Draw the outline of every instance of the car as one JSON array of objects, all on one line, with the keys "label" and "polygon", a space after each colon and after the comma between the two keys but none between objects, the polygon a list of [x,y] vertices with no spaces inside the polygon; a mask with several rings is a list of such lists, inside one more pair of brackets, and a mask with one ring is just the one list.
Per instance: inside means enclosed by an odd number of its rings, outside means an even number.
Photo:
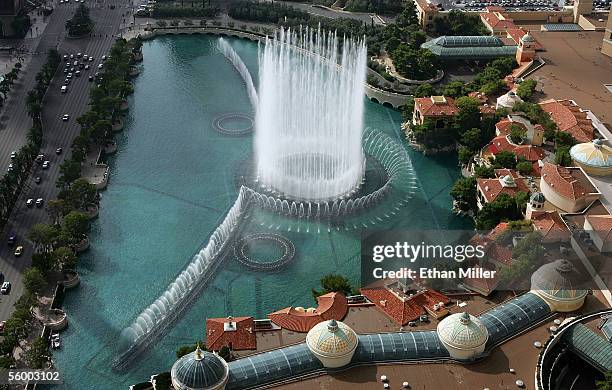
[{"label": "car", "polygon": [[72,66],[69,71],[69,73],[73,73],[75,70],[74,66],[73,68]]},{"label": "car", "polygon": [[65,61],[69,59],[68,55],[64,54],[66,55],[63,55],[63,58]]},{"label": "car", "polygon": [[42,198],[38,198],[36,201],[36,207],[41,208],[44,202],[44,200]]},{"label": "car", "polygon": [[107,58],[107,56],[105,55],[102,56],[102,61],[105,61]]},{"label": "car", "polygon": [[27,199],[26,203],[26,207],[32,207],[34,203],[34,200],[32,198],[28,198],[30,199]]},{"label": "car", "polygon": [[84,65],[84,69],[87,70],[91,69],[89,68],[91,67],[87,64],[88,65]]},{"label": "car", "polygon": [[10,292],[11,287],[11,283],[7,281],[8,282],[4,282],[0,288],[0,293],[4,294],[5,295],[9,294]]},{"label": "car", "polygon": [[45,169],[49,168],[50,164],[50,161],[46,160],[48,161],[44,161],[42,165],[42,168]]},{"label": "car", "polygon": [[5,328],[6,321],[0,321],[0,333],[3,333]]},{"label": "car", "polygon": [[70,79],[65,79],[64,81],[64,85],[69,85],[70,83]]},{"label": "car", "polygon": [[39,176],[37,176],[34,180],[36,184],[40,184],[41,182],[41,177]]},{"label": "car", "polygon": [[94,58],[93,56],[89,56],[89,57],[88,61],[91,62],[93,62]]},{"label": "car", "polygon": [[70,59],[74,59],[74,54],[70,54],[70,58],[69,56]]},{"label": "car", "polygon": [[67,92],[67,88],[65,85],[61,87],[61,93],[65,93]]},{"label": "car", "polygon": [[101,62],[98,66],[98,69],[102,69],[103,68],[103,64]]},{"label": "car", "polygon": [[88,81],[91,82],[94,80],[94,77],[90,75],[88,78]]},{"label": "car", "polygon": [[83,57],[82,56],[82,53],[78,52],[80,53],[77,53],[76,57],[79,58]]},{"label": "car", "polygon": [[12,151],[10,157],[11,159],[15,159],[17,155],[17,152],[16,151]]},{"label": "car", "polygon": [[80,77],[81,73],[80,70],[78,70],[75,72],[75,76],[77,77]]},{"label": "car", "polygon": [[83,55],[83,59],[84,61],[88,60],[88,55],[86,54]]},{"label": "car", "polygon": [[73,73],[71,72],[70,71],[67,75],[67,78],[70,79],[73,77]]},{"label": "car", "polygon": [[68,114],[64,114],[62,117],[62,121],[67,121],[69,120],[69,116]]},{"label": "car", "polygon": [[77,67],[79,65],[79,61],[74,61],[73,64],[74,67]]},{"label": "car", "polygon": [[13,246],[16,242],[16,237],[15,235],[11,235],[11,237],[10,235],[7,241],[8,246]]},{"label": "car", "polygon": [[45,157],[44,154],[38,154],[36,158],[35,157],[35,162],[37,163],[41,163],[43,162]]},{"label": "car", "polygon": [[8,165],[7,172],[9,172],[13,171],[14,167],[13,163],[11,163]]},{"label": "car", "polygon": [[55,153],[58,155],[60,155],[62,153],[63,149],[60,147],[56,149]]},{"label": "car", "polygon": [[23,253],[23,246],[19,245],[20,246],[17,246],[14,252],[14,256],[18,257],[22,255]]},{"label": "car", "polygon": [[66,67],[63,71],[64,74],[67,74],[69,71],[68,67],[67,69]]}]

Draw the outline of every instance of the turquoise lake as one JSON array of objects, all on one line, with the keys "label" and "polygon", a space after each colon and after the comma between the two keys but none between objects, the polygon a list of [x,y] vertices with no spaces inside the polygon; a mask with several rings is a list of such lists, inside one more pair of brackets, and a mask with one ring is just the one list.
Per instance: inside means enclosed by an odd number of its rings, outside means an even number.
[{"label": "turquoise lake", "polygon": [[[282,234],[295,243],[296,259],[276,274],[251,271],[232,259],[227,259],[215,277],[176,325],[137,360],[128,373],[116,374],[110,367],[121,330],[160,295],[208,239],[235,201],[239,189],[236,178],[252,158],[252,136],[232,137],[216,132],[211,125],[214,119],[226,113],[253,113],[242,79],[216,47],[218,38],[211,36],[176,36],[157,38],[144,44],[142,70],[134,85],[135,93],[129,98],[130,108],[125,119],[125,130],[117,135],[118,151],[108,159],[111,169],[110,181],[102,196],[100,215],[92,224],[91,249],[80,258],[81,285],[67,294],[64,305],[69,317],[69,328],[62,333],[62,348],[54,353],[54,360],[63,375],[62,389],[127,389],[129,385],[146,380],[153,374],[171,369],[177,347],[205,337],[205,318],[249,315],[264,319],[269,313],[288,306],[314,306],[311,289],[319,287],[319,279],[327,273],[341,273],[358,284],[361,226],[371,229],[463,229],[471,227],[470,222],[451,214],[450,188],[460,173],[454,157],[429,158],[409,149],[400,131],[401,117],[400,112],[366,101],[365,124],[392,137],[408,151],[418,181],[409,201],[397,213],[379,221],[374,218],[375,208],[345,229],[328,229],[326,225],[304,227],[256,210],[244,230],[251,232],[271,231]],[[251,41],[229,40],[250,70],[256,82],[257,74],[257,45]],[[245,122],[228,123],[237,129],[245,127]],[[276,253],[271,248],[259,248],[260,253]]]}]

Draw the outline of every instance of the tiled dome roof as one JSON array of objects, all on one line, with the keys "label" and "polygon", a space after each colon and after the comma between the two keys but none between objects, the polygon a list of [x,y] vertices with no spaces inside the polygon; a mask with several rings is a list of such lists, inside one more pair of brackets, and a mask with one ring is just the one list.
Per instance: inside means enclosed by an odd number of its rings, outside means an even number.
[{"label": "tiled dome roof", "polygon": [[322,322],[313,327],[308,333],[306,339],[307,346],[312,352],[323,356],[334,357],[344,356],[355,350],[358,342],[357,336],[352,329],[342,322],[331,320],[330,321]]},{"label": "tiled dome roof", "polygon": [[229,375],[229,369],[227,363],[217,355],[209,352],[203,351],[199,347],[193,352],[185,355],[175,362],[171,370],[171,377],[174,384],[179,386],[179,389],[185,389],[212,390],[221,389],[222,385]]},{"label": "tiled dome roof", "polygon": [[459,349],[475,349],[486,343],[488,339],[488,332],[486,328],[478,318],[473,316],[465,312],[463,313],[456,313],[449,316],[444,319],[438,324],[437,331],[438,335],[443,343]]},{"label": "tiled dome roof", "polygon": [[589,166],[607,168],[612,168],[612,148],[604,144],[598,139],[591,142],[578,144],[573,146],[570,150],[571,157],[577,162]]},{"label": "tiled dome roof", "polygon": [[587,294],[587,290],[575,288],[579,283],[584,282],[583,278],[570,261],[566,259],[559,259],[551,263],[546,264],[542,266],[532,274],[531,281],[531,290],[537,291],[545,297],[557,300],[571,301],[584,298]]}]

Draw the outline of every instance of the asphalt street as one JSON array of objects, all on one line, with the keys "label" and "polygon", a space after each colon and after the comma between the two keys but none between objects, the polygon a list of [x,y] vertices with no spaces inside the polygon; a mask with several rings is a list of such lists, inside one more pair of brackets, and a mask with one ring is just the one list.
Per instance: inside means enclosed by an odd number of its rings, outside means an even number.
[{"label": "asphalt street", "polygon": [[[12,289],[9,295],[0,295],[0,320],[5,320],[12,314],[14,301],[24,292],[21,277],[22,270],[30,265],[33,246],[25,237],[33,224],[50,221],[44,208],[26,207],[26,200],[30,198],[43,198],[45,202],[56,197],[58,191],[55,185],[60,165],[69,153],[72,140],[78,135],[80,129],[75,119],[87,110],[88,92],[92,85],[88,80],[88,76],[95,73],[103,55],[107,54],[123,24],[130,21],[128,14],[132,8],[127,1],[108,0],[95,2],[85,0],[96,27],[91,37],[74,39],[66,36],[65,23],[73,14],[77,6],[74,0],[69,3],[59,4],[57,0],[54,4],[55,9],[46,28],[33,52],[31,62],[22,78],[21,101],[12,102],[10,109],[4,111],[4,125],[0,132],[0,169],[6,169],[11,151],[16,150],[24,144],[27,130],[31,125],[31,119],[27,116],[24,99],[28,91],[33,87],[35,75],[45,62],[48,49],[58,48],[60,55],[81,53],[93,56],[95,61],[89,62],[91,69],[82,72],[81,77],[73,77],[66,94],[59,92],[65,78],[62,64],[58,69],[46,95],[43,106],[43,143],[41,151],[50,162],[50,169],[43,170],[40,165],[36,164],[5,228],[0,236],[0,268],[6,281],[12,282]],[[14,257],[13,252],[16,245],[24,245],[24,254],[20,257]],[[5,243],[10,235],[17,235],[17,244],[11,248]],[[67,122],[62,121],[62,114],[69,114],[70,118]],[[35,184],[34,179],[37,175],[42,178],[41,184]],[[57,156],[55,150],[61,147],[65,152]]]}]

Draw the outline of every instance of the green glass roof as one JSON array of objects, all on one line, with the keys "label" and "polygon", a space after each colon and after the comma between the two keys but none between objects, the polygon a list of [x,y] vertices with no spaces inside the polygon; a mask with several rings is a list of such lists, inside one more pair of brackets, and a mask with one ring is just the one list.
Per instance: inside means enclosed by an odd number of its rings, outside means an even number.
[{"label": "green glass roof", "polygon": [[484,59],[515,55],[517,47],[513,45],[505,45],[498,37],[492,36],[442,36],[426,42],[422,44],[422,48],[428,49],[435,55],[445,59]]},{"label": "green glass roof", "polygon": [[571,349],[597,369],[603,373],[612,370],[612,345],[602,337],[597,334],[592,330],[582,324],[578,323],[567,330],[563,336]]}]

